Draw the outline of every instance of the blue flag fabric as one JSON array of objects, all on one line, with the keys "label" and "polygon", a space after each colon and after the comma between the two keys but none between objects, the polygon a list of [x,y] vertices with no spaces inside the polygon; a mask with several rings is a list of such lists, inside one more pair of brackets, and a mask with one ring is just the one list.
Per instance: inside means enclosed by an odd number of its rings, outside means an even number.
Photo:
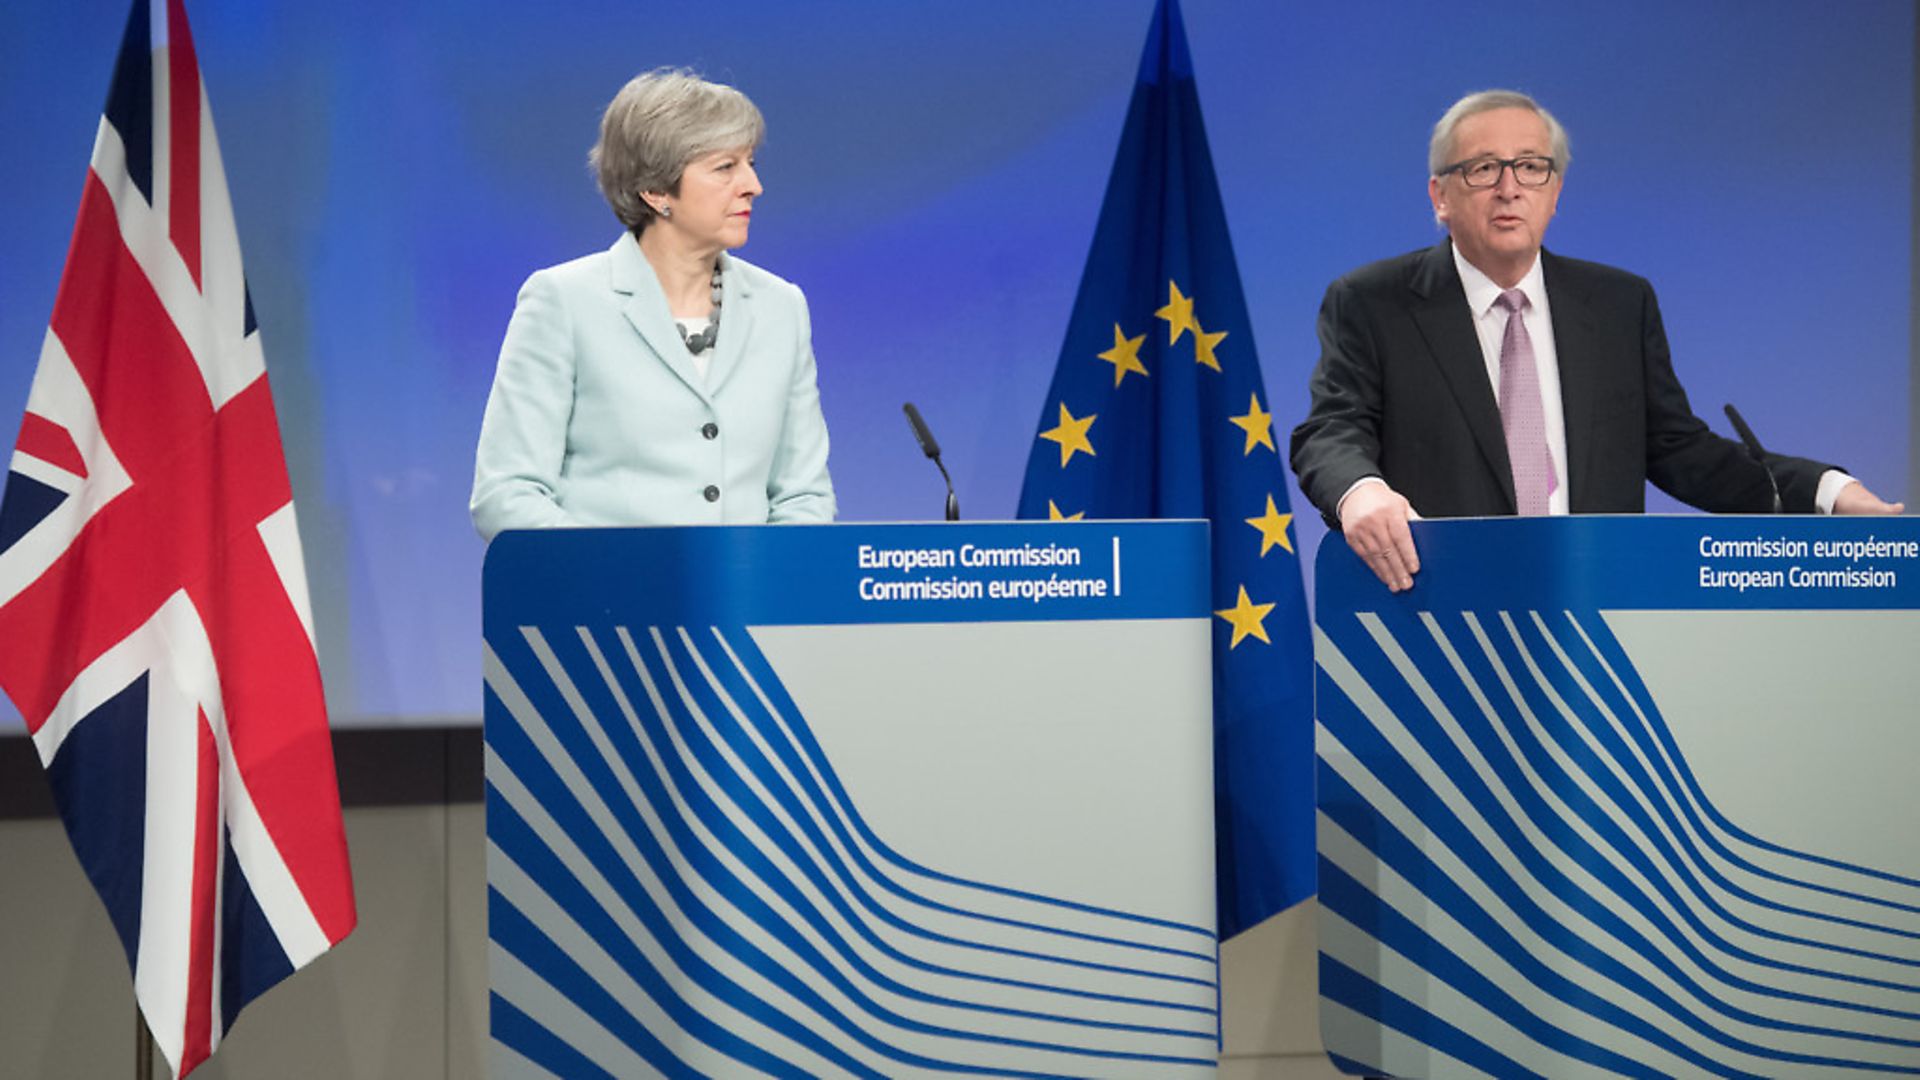
[{"label": "blue flag fabric", "polygon": [[1190,55],[1176,0],[1159,0],[1092,246],[1028,465],[1019,510],[1021,518],[1207,518],[1212,524],[1213,666],[1219,934],[1227,938],[1314,893],[1312,657],[1301,570],[1294,545],[1289,493],[1202,119]]}]

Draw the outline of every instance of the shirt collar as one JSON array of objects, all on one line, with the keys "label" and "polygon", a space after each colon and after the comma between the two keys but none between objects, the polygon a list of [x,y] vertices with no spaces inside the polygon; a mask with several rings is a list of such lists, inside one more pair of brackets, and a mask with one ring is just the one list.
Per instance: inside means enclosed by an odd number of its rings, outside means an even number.
[{"label": "shirt collar", "polygon": [[[1470,310],[1476,319],[1485,317],[1492,309],[1496,300],[1505,290],[1466,259],[1455,245],[1450,245],[1454,261],[1462,282]],[[1541,260],[1537,252],[1533,263],[1516,287],[1522,290],[1529,299],[1531,312],[1545,312],[1547,307]]]}]

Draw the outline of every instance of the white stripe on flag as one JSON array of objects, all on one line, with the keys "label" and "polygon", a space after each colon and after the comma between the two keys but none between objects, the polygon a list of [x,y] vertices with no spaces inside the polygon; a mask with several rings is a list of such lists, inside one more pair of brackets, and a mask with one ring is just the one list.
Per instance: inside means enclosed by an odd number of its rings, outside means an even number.
[{"label": "white stripe on flag", "polygon": [[184,590],[172,595],[129,642],[137,640],[150,661],[145,848],[139,942],[135,967],[135,991],[156,1043],[171,1063],[181,1061],[189,990],[193,920],[193,867],[197,853],[198,719],[202,709],[211,715],[220,709],[219,690],[211,647],[198,614]]},{"label": "white stripe on flag", "polygon": [[200,263],[206,340],[213,349],[194,351],[215,408],[222,406],[266,372],[258,335],[245,335],[246,285],[224,168],[203,83],[200,89],[201,212]]},{"label": "white stripe on flag", "polygon": [[82,478],[65,468],[51,463],[20,450],[16,450],[10,462],[10,471],[69,495],[80,489],[83,482]]},{"label": "white stripe on flag", "polygon": [[310,645],[316,644],[311,609],[310,594],[298,532],[294,503],[290,499],[285,505],[261,521],[257,529],[278,577],[300,619]]},{"label": "white stripe on flag", "polygon": [[[151,218],[159,227],[155,237],[163,243],[167,241],[172,189],[170,91],[172,74],[166,49],[165,0],[150,4],[154,26],[149,57],[152,90],[149,123],[152,169],[150,175]],[[114,193],[124,234],[131,218],[127,215],[125,201],[141,202],[140,194],[127,177],[123,144],[113,170],[102,168],[97,154],[102,144],[97,140],[94,170]],[[103,115],[102,128],[111,126]],[[143,259],[142,265],[155,277]],[[116,132],[115,143],[121,142]]]},{"label": "white stripe on flag", "polygon": [[0,552],[0,606],[7,605],[63,555],[91,514],[131,486],[131,480],[102,435],[92,400],[62,343],[48,330],[29,395],[27,410],[67,429],[85,463],[89,476],[81,488],[83,498],[67,500],[7,550]]}]

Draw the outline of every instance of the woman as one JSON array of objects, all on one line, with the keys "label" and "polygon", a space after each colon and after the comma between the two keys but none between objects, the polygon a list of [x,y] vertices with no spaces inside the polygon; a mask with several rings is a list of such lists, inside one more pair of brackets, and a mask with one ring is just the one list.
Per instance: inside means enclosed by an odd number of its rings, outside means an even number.
[{"label": "woman", "polygon": [[476,528],[488,540],[503,529],[568,526],[832,521],[836,504],[827,468],[828,438],[819,402],[806,301],[793,284],[726,253],[746,243],[754,201],[762,191],[753,163],[765,126],[757,108],[738,90],[665,68],[635,77],[607,107],[590,161],[604,195],[627,230],[608,250],[534,273],[522,288],[505,337],[481,432],[470,508]]}]

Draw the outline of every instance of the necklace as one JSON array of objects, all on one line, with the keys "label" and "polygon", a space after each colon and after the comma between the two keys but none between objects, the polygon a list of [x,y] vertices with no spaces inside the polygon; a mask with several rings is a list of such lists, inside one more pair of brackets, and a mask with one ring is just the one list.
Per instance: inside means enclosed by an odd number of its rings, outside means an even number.
[{"label": "necklace", "polygon": [[722,272],[720,260],[716,258],[711,281],[711,311],[707,327],[697,334],[689,335],[685,326],[676,320],[676,328],[690,353],[696,356],[713,347],[716,341],[721,314],[722,294]]}]

